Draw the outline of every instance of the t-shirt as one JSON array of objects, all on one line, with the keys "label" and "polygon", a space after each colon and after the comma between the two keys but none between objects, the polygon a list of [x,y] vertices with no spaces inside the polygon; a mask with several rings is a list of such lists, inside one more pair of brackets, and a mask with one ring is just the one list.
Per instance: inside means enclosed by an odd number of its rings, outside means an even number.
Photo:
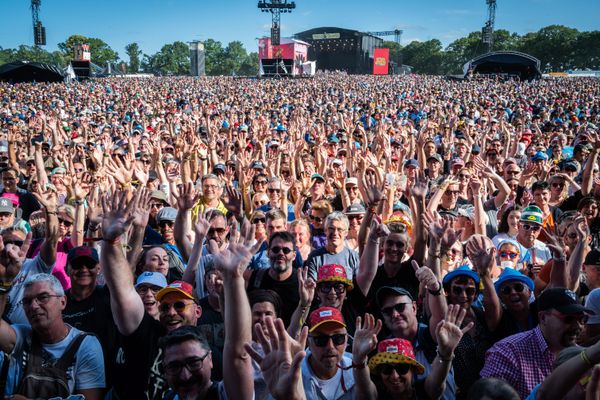
[{"label": "t-shirt", "polygon": [[206,297],[199,300],[199,304],[202,309],[202,313],[197,322],[197,326],[204,335],[211,349],[211,357],[213,365],[211,373],[211,378],[214,382],[222,379],[224,339],[225,340],[224,322],[222,314],[214,309],[210,304],[207,297]]},{"label": "t-shirt", "polygon": [[419,282],[415,275],[414,269],[411,264],[412,258],[411,258],[401,263],[394,276],[388,276],[383,264],[379,266],[370,288],[367,298],[369,299],[369,305],[377,309],[378,311],[375,300],[377,291],[384,286],[401,287],[409,291],[414,299],[417,299],[419,288]]},{"label": "t-shirt", "polygon": [[67,299],[67,303],[65,308],[62,313],[63,320],[70,325],[83,331],[95,334],[102,346],[105,362],[107,387],[112,386],[112,381],[113,363],[115,359],[117,344],[117,339],[118,331],[113,319],[110,302],[110,294],[107,286],[96,286],[91,295],[86,299],[79,301],[75,300],[71,295],[70,289],[65,292]]},{"label": "t-shirt", "polygon": [[[71,393],[84,389],[105,388],[104,365],[101,346],[97,338],[92,335],[88,335],[83,340],[76,354],[72,365],[67,369],[68,385]],[[24,371],[22,361],[26,356],[25,351],[26,343],[31,343],[32,330],[30,326],[17,324],[11,326],[15,329],[16,337],[15,346],[10,355],[10,365],[5,395],[13,394],[17,389]],[[70,330],[66,337],[59,342],[52,344],[41,344],[44,355],[44,360],[51,362],[60,358],[71,342],[82,332],[78,329],[69,326]]]},{"label": "t-shirt", "polygon": [[119,335],[122,346],[117,350],[116,363],[114,374],[114,389],[120,399],[139,399],[162,400],[167,388],[167,384],[161,361],[162,351],[158,344],[159,339],[166,334],[166,330],[159,322],[146,313],[137,329],[130,336]]},{"label": "t-shirt", "polygon": [[[294,221],[296,218],[294,210],[294,206],[291,204],[287,204],[287,221],[290,222]],[[273,207],[268,203],[257,208],[257,210],[265,212],[265,213],[273,209]]]},{"label": "t-shirt", "polygon": [[19,324],[30,325],[25,314],[21,303],[24,291],[24,283],[29,276],[40,273],[49,273],[53,270],[53,265],[49,266],[38,255],[31,259],[27,259],[23,264],[21,269],[13,281],[13,285],[8,293],[7,298],[6,307],[4,315],[11,324]]},{"label": "t-shirt", "polygon": [[281,317],[287,327],[289,325],[291,317],[298,305],[300,300],[298,289],[298,284],[297,273],[293,270],[291,276],[282,281],[278,281],[272,278],[269,274],[269,270],[263,270],[265,269],[253,271],[248,282],[247,293],[257,289],[265,289],[275,291],[280,297],[282,301],[282,308]]},{"label": "t-shirt", "polygon": [[309,277],[312,277],[316,282],[317,278],[317,273],[320,266],[330,264],[337,264],[345,267],[348,279],[353,279],[355,272],[357,271],[360,259],[357,252],[345,246],[339,253],[331,253],[324,247],[315,250],[310,253],[305,264],[308,268]]}]

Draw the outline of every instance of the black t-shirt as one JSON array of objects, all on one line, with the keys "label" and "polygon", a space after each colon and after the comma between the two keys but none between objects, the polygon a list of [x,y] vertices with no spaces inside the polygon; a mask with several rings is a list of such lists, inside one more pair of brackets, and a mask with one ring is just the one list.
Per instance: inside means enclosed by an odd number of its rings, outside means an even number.
[{"label": "black t-shirt", "polygon": [[90,296],[84,300],[78,301],[72,297],[70,289],[65,292],[67,299],[67,303],[65,308],[62,313],[64,321],[74,327],[83,331],[92,333],[96,335],[102,347],[105,361],[106,383],[106,387],[110,387],[113,378],[112,376],[116,351],[118,344],[118,331],[113,319],[110,303],[110,294],[107,286],[96,286],[94,290]]},{"label": "black t-shirt", "polygon": [[197,326],[205,336],[211,349],[211,356],[213,364],[211,375],[211,379],[214,381],[222,380],[223,354],[225,334],[224,327],[224,322],[222,314],[214,309],[210,304],[207,297],[204,297],[198,302],[202,309],[202,314],[197,322]]},{"label": "black t-shirt", "polygon": [[277,281],[270,277],[268,269],[254,270],[248,282],[247,293],[257,289],[262,289],[273,290],[280,296],[282,303],[281,317],[287,327],[290,322],[293,313],[299,304],[300,298],[298,290],[298,282],[297,275],[295,271],[284,281]]},{"label": "black t-shirt", "polygon": [[[40,210],[40,205],[36,198],[34,197],[32,193],[22,189],[17,189],[16,194],[19,199],[19,206],[23,211],[22,215],[22,219],[29,222],[29,216],[35,211]],[[0,191],[0,195],[6,193],[6,190]]]},{"label": "black t-shirt", "polygon": [[114,387],[117,397],[122,400],[136,399],[162,400],[168,387],[162,367],[162,351],[158,344],[159,339],[166,334],[166,330],[161,323],[146,313],[135,332],[128,336],[119,335],[122,345],[118,351],[116,361],[117,367],[114,372]]},{"label": "black t-shirt", "polygon": [[369,306],[376,309],[378,308],[376,302],[376,294],[379,289],[384,286],[399,287],[403,288],[409,291],[414,299],[417,300],[419,289],[419,282],[415,275],[414,269],[411,264],[412,258],[402,263],[394,276],[388,276],[383,265],[379,266],[376,274],[371,286],[367,297],[369,301]]}]

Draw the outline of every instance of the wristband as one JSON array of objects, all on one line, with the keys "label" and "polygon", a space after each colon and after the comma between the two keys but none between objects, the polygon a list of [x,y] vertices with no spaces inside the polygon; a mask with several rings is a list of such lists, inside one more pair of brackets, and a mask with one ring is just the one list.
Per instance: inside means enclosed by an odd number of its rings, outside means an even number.
[{"label": "wristband", "polygon": [[440,362],[452,362],[455,357],[454,353],[452,353],[450,357],[445,358],[441,355],[439,351],[439,347],[437,348],[436,349],[436,354],[437,356],[440,360]]},{"label": "wristband", "polygon": [[102,238],[102,242],[103,241],[107,242],[113,245],[118,244],[120,243],[121,237],[122,236],[118,236],[117,238],[111,240],[111,239]]},{"label": "wristband", "polygon": [[428,291],[431,295],[436,297],[440,295],[442,291],[443,288],[441,283],[439,282],[438,281],[439,287],[436,291],[429,289],[428,290]]},{"label": "wristband", "polygon": [[358,364],[353,362],[352,364],[352,368],[361,370],[366,368],[367,364],[367,361],[363,361],[365,362]]}]

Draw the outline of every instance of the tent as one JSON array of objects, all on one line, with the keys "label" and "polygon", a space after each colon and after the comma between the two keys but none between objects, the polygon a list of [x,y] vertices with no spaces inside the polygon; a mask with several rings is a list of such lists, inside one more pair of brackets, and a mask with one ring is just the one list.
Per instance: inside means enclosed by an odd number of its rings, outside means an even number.
[{"label": "tent", "polygon": [[34,62],[20,61],[16,61],[0,66],[0,81],[7,81],[12,83],[29,82],[35,81],[38,82],[62,82],[64,79],[64,73],[58,67],[48,64]]},{"label": "tent", "polygon": [[481,55],[472,59],[464,65],[463,70],[465,77],[470,73],[484,75],[497,75],[514,76],[524,80],[528,80],[539,79],[542,75],[540,69],[540,61],[536,58],[530,55],[524,53],[513,51],[497,51]]}]

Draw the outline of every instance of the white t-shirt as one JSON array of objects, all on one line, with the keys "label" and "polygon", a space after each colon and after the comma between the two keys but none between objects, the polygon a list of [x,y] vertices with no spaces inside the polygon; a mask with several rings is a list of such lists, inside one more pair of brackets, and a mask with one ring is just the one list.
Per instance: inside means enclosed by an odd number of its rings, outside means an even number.
[{"label": "white t-shirt", "polygon": [[322,380],[315,376],[314,379],[321,392],[325,398],[330,399],[336,399],[339,397],[337,393],[342,391],[341,382],[342,371],[338,368],[336,374],[331,378],[326,380]]}]

